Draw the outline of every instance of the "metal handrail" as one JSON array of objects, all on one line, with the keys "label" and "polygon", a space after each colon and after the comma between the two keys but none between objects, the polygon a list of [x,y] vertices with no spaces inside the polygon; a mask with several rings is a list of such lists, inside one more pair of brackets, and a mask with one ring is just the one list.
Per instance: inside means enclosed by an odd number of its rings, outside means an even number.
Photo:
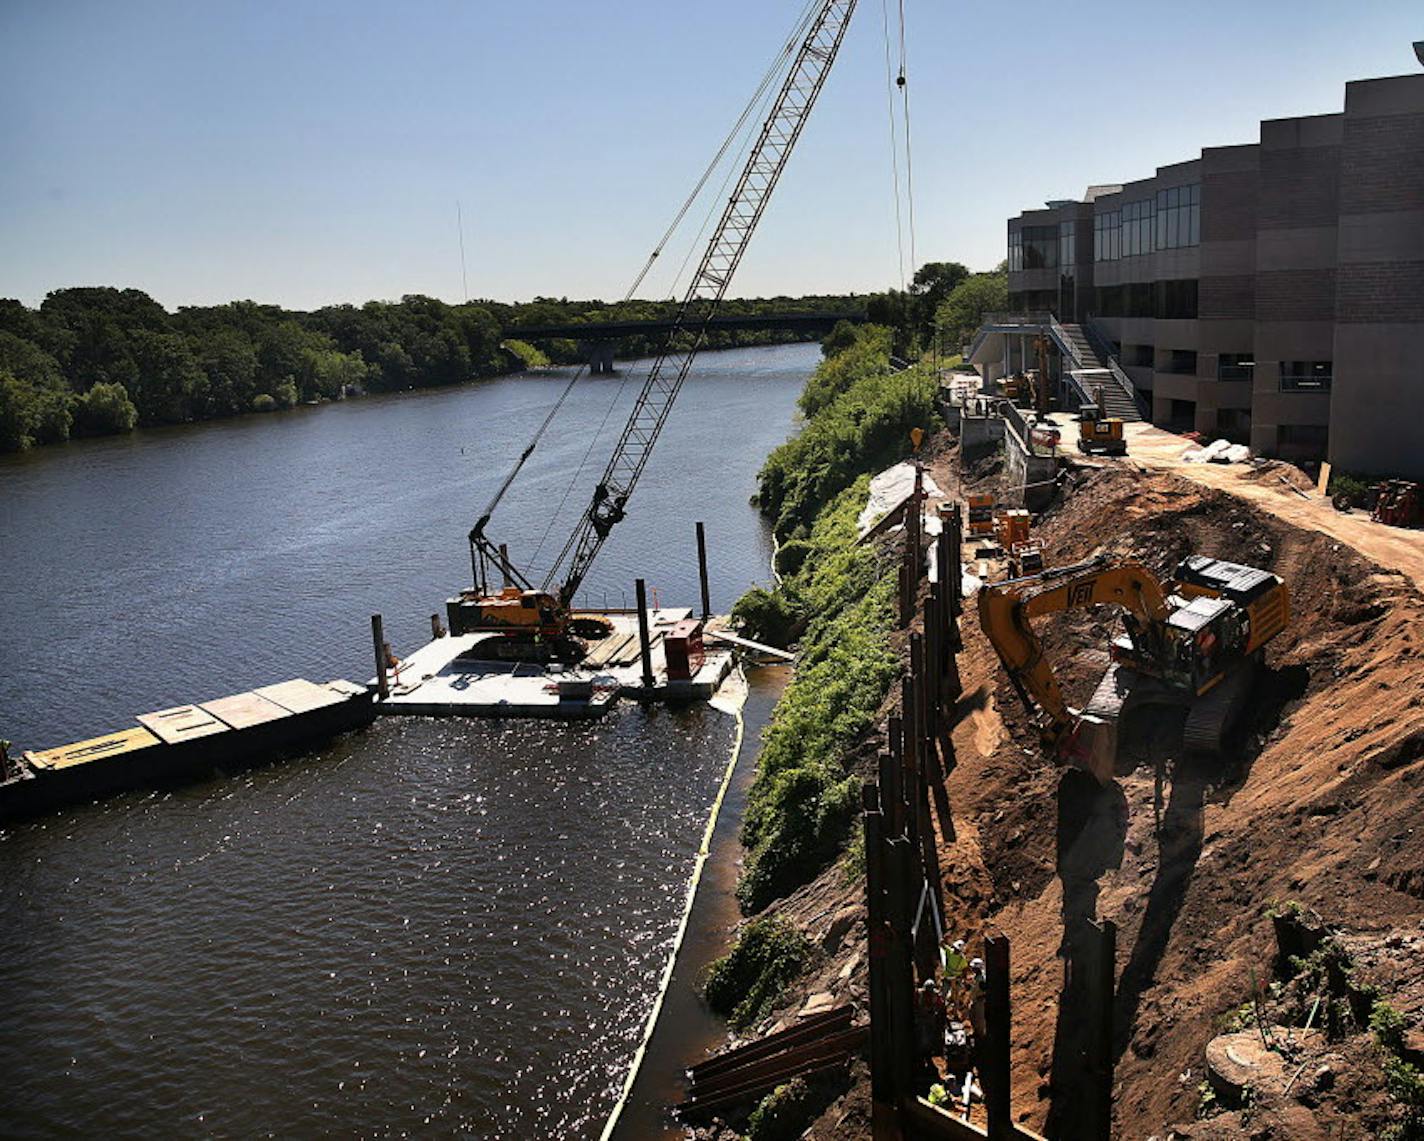
[{"label": "metal handrail", "polygon": [[983,319],[983,325],[1042,325],[1053,321],[1053,314],[1049,311],[1035,311],[1027,310],[1016,312],[1001,311],[986,313]]},{"label": "metal handrail", "polygon": [[1119,385],[1133,401],[1143,419],[1150,421],[1151,411],[1145,400],[1122,369],[1106,338],[1096,324],[1095,319],[1090,316],[1081,325],[1086,335],[1101,358],[1106,361],[1109,370]]}]

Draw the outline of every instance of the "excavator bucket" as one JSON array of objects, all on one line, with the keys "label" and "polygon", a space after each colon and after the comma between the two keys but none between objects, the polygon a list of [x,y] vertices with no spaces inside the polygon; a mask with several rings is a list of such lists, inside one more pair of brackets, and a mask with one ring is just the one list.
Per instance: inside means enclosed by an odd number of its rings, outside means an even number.
[{"label": "excavator bucket", "polygon": [[1060,753],[1065,761],[1092,774],[1100,784],[1106,785],[1114,779],[1117,748],[1117,722],[1090,714],[1082,714],[1076,721],[1073,728],[1064,740]]}]

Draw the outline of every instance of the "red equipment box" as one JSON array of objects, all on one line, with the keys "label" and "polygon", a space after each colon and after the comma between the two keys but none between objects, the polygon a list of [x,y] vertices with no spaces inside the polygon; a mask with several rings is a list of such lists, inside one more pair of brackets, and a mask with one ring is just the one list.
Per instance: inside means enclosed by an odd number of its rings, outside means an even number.
[{"label": "red equipment box", "polygon": [[687,619],[677,623],[665,636],[664,645],[668,679],[674,681],[690,681],[704,663],[703,626],[701,621]]}]

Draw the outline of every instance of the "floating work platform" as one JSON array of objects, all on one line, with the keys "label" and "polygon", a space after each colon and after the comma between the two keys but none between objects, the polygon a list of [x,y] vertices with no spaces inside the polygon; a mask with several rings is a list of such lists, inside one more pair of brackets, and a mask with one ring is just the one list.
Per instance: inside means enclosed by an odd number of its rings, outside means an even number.
[{"label": "floating work platform", "polygon": [[577,663],[537,663],[500,660],[495,650],[504,639],[498,634],[478,633],[438,637],[408,656],[388,676],[390,696],[375,703],[380,715],[465,716],[577,720],[601,717],[622,697],[673,702],[705,700],[713,696],[733,666],[733,651],[708,645],[697,660],[687,663],[684,677],[669,677],[668,656],[669,635],[674,635],[674,660],[678,659],[676,631],[690,622],[692,611],[685,609],[652,609],[648,613],[652,686],[644,684],[637,611],[621,610],[589,612],[612,623],[614,632],[594,644],[585,658]]},{"label": "floating work platform", "polygon": [[30,751],[9,763],[4,779],[0,779],[0,817],[29,814],[66,804],[197,775],[219,767],[253,764],[292,752],[372,721],[374,692],[363,686],[340,679],[321,685],[299,678],[242,693],[139,715],[135,725],[110,734],[51,749]]}]

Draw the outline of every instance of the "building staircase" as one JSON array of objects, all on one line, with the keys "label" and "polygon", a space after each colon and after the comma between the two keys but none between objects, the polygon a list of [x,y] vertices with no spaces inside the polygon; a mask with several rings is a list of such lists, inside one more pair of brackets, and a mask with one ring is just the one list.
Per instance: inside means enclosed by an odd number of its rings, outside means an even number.
[{"label": "building staircase", "polygon": [[[1113,361],[1101,353],[1083,328],[1077,324],[1062,323],[1058,326],[1066,340],[1072,356],[1076,358],[1078,370],[1097,369],[1111,374],[1115,372]],[[1126,422],[1138,422],[1144,420],[1136,401],[1124,388],[1116,376],[1110,375],[1103,378],[1101,386],[1103,397],[1103,412],[1108,416],[1122,419]],[[1090,380],[1088,386],[1091,392],[1092,386]]]}]

